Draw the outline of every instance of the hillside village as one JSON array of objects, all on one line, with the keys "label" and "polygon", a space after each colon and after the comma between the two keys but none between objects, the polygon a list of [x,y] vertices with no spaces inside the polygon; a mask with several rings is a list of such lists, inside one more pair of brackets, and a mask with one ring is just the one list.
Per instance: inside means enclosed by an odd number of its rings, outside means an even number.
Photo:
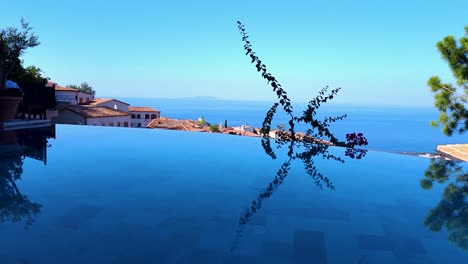
[{"label": "hillside village", "polygon": [[[98,126],[144,128],[178,130],[197,132],[212,132],[248,136],[260,136],[260,129],[245,125],[235,127],[227,126],[227,119],[224,125],[210,124],[201,117],[197,120],[185,119],[175,119],[161,116],[160,110],[145,106],[133,106],[120,100],[112,98],[95,98],[93,89],[89,92],[85,89],[75,88],[71,86],[62,86],[49,80],[46,83],[32,86],[24,85],[20,86],[13,82],[15,89],[22,91],[23,99],[17,110],[15,122],[0,122],[0,130],[4,129],[19,128],[24,126],[31,127],[49,126],[51,124],[64,124]],[[22,121],[27,119],[28,122]]]},{"label": "hillside village", "polygon": [[151,107],[139,106],[132,106],[125,102],[111,98],[96,98],[91,94],[85,93],[73,88],[65,87],[61,86],[54,82],[49,81],[47,84],[48,87],[53,87],[55,91],[56,106],[57,112],[55,117],[53,118],[55,123],[64,124],[90,125],[93,126],[107,126],[126,127],[145,128],[149,123],[155,119],[160,118],[160,111]]},{"label": "hillside village", "polygon": [[[83,92],[77,89],[61,86],[54,82],[49,81],[46,87],[53,87],[55,91],[56,112],[54,114],[48,113],[49,117],[54,116],[52,119],[54,123],[63,124],[88,125],[95,126],[105,126],[128,127],[161,129],[180,130],[196,132],[215,132],[209,123],[192,120],[181,120],[165,117],[161,117],[160,110],[144,106],[132,106],[125,102],[111,98],[96,98],[91,94]],[[216,132],[239,135],[250,136],[260,136],[259,130],[247,125],[235,127],[223,127],[221,123],[217,128]]]}]

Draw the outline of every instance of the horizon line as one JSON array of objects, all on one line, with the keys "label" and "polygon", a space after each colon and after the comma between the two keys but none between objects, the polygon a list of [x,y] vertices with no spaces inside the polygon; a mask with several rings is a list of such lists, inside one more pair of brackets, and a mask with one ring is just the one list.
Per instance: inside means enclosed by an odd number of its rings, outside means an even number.
[{"label": "horizon line", "polygon": [[[146,97],[124,96],[110,96],[106,95],[104,96],[96,96],[96,98],[102,97],[105,98],[122,98],[143,99],[166,100],[195,100],[220,101],[248,102],[269,103],[274,103],[275,100],[247,99],[231,98],[219,98],[215,96],[199,96],[177,97]],[[331,101],[323,106],[329,105],[352,106],[359,106],[382,107],[411,107],[415,108],[417,107],[434,108],[433,104],[389,104],[361,102],[335,102]],[[310,101],[298,101],[294,104],[308,104]]]}]

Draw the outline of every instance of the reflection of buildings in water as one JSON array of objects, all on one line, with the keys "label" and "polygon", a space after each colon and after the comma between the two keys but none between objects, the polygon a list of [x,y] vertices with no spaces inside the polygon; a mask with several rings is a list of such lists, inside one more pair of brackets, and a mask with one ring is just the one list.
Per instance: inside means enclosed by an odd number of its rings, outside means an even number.
[{"label": "reflection of buildings in water", "polygon": [[42,161],[47,165],[47,155],[48,139],[55,138],[55,125],[50,127],[25,129],[6,131],[0,131],[0,160],[6,159],[10,156],[20,154],[25,158],[26,157]]},{"label": "reflection of buildings in water", "polygon": [[48,138],[55,138],[55,127],[15,130],[11,131],[0,131],[0,222],[14,222],[25,221],[25,228],[32,224],[36,215],[40,212],[42,205],[31,201],[27,196],[21,193],[15,182],[21,178],[23,171],[22,166],[25,158],[30,158],[42,161],[46,164],[47,160]]}]

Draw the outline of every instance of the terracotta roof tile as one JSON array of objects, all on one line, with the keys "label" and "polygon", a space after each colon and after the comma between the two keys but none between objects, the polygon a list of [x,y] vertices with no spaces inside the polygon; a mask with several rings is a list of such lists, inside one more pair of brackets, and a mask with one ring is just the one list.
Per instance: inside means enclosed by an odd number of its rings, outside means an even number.
[{"label": "terracotta roof tile", "polygon": [[57,83],[50,81],[48,81],[46,85],[46,87],[53,87],[57,85]]},{"label": "terracotta roof tile", "polygon": [[149,107],[143,107],[133,106],[129,106],[129,111],[132,112],[160,112],[159,110]]},{"label": "terracotta roof tile", "polygon": [[116,99],[104,98],[94,98],[93,100],[88,103],[91,105],[96,105],[96,106],[103,103],[111,101],[116,101],[124,104],[129,105],[129,104]]},{"label": "terracotta roof tile", "polygon": [[79,91],[79,93],[90,95],[93,95],[90,93]]},{"label": "terracotta roof tile", "polygon": [[96,105],[107,102],[111,101],[113,99],[99,98],[95,98],[89,102],[89,105]]},{"label": "terracotta roof tile", "polygon": [[73,105],[75,106],[70,106],[62,110],[62,111],[67,110],[69,110],[87,118],[109,117],[122,116],[129,116],[130,114],[124,111],[120,110],[113,109],[106,107],[97,106],[93,106]]},{"label": "terracotta roof tile", "polygon": [[78,92],[78,90],[73,88],[65,87],[56,85],[55,87],[55,91],[65,91],[74,92]]}]

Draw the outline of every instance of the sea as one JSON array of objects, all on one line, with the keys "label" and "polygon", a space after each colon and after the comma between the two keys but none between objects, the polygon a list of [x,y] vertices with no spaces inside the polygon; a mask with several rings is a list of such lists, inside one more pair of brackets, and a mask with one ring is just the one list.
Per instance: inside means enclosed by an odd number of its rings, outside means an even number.
[{"label": "sea", "polygon": [[[332,124],[330,129],[339,139],[344,140],[347,133],[363,133],[368,140],[369,144],[365,149],[403,153],[435,153],[438,144],[468,143],[468,134],[456,134],[450,137],[443,135],[440,127],[430,127],[430,121],[437,120],[438,111],[432,107],[398,106],[343,105],[339,104],[323,104],[318,111],[318,118],[347,115],[345,119]],[[211,124],[224,124],[226,119],[228,126],[239,126],[244,124],[256,127],[261,127],[266,114],[274,102],[221,100],[209,97],[172,99],[118,97],[116,99],[126,102],[133,106],[145,106],[152,107],[161,111],[161,116],[179,119],[192,119],[196,120],[201,117]],[[287,116],[279,107],[272,123],[272,129],[284,124],[287,130],[288,120]],[[306,108],[307,103],[293,104],[295,115],[300,115]],[[296,131],[305,131],[308,127],[303,124],[296,125]]]}]

